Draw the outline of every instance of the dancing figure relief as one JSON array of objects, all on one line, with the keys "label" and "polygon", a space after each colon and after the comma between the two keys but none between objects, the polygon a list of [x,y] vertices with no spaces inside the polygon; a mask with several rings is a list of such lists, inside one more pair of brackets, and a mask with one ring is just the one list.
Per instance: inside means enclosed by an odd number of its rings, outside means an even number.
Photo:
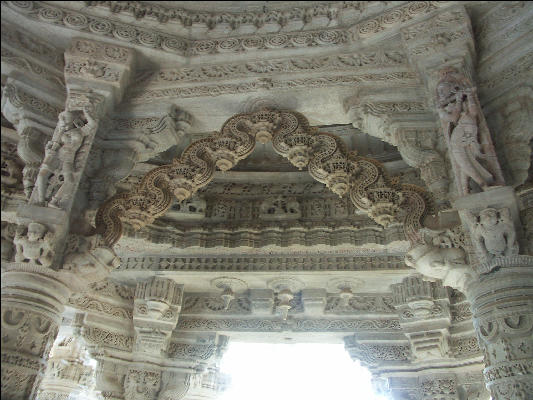
[{"label": "dancing figure relief", "polygon": [[471,192],[471,181],[475,182],[483,191],[492,186],[500,186],[505,184],[497,160],[488,129],[484,120],[477,97],[476,90],[465,77],[452,70],[444,70],[443,77],[437,86],[437,104],[439,116],[442,124],[446,142],[449,150],[449,154],[456,177],[457,184],[460,195],[465,195]]},{"label": "dancing figure relief", "polygon": [[[62,208],[74,194],[75,182],[75,174],[78,170],[76,161],[89,130],[96,124],[90,112],[77,110],[73,111],[66,110],[60,114],[57,129],[53,139],[47,143],[45,150],[45,156],[36,181],[37,203],[43,205],[48,201],[49,206],[57,208]],[[82,119],[82,114],[87,122]]]}]

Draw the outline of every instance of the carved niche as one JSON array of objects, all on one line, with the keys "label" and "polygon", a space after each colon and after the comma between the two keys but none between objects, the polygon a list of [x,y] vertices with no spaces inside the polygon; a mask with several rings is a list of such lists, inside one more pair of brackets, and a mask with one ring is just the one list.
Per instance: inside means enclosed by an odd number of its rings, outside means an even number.
[{"label": "carved niche", "polygon": [[29,223],[27,228],[23,226],[19,227],[18,231],[14,239],[14,243],[16,247],[15,261],[30,264],[39,265],[45,267],[49,267],[52,265],[53,257],[53,244],[52,244],[54,235],[45,225],[35,222]]},{"label": "carved niche", "polygon": [[263,201],[260,207],[260,218],[266,220],[294,219],[298,219],[302,215],[299,202],[294,198],[283,196],[278,196],[274,198],[268,198]]}]

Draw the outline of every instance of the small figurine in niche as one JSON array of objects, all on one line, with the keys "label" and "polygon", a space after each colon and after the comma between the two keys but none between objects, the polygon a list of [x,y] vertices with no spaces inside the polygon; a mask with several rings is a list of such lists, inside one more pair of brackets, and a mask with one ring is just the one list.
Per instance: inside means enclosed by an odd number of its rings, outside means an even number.
[{"label": "small figurine in niche", "polygon": [[508,256],[518,254],[518,247],[514,225],[508,208],[497,209],[493,208],[487,208],[480,212],[478,217],[471,213],[467,213],[472,233],[472,240],[478,254],[484,261],[489,261],[495,257]]},{"label": "small figurine in niche", "polygon": [[15,237],[14,242],[16,249],[15,261],[17,262],[32,263],[46,267],[50,267],[52,264],[53,255],[52,248],[52,242],[53,232],[47,232],[47,227],[39,223],[33,222],[28,225],[26,236],[20,230]]}]

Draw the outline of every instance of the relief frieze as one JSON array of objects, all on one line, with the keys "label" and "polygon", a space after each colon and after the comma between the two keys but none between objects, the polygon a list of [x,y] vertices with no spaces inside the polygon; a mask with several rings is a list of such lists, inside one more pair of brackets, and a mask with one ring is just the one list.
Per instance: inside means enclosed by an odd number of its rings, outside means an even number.
[{"label": "relief frieze", "polygon": [[382,330],[391,331],[400,330],[399,320],[393,319],[380,320],[360,319],[349,320],[347,319],[290,319],[286,320],[278,319],[205,319],[181,318],[177,326],[177,330],[182,331],[225,331],[260,332],[280,332],[284,331],[301,332],[346,332],[374,330]]},{"label": "relief frieze", "polygon": [[251,82],[231,83],[227,83],[215,85],[205,85],[186,87],[174,87],[162,89],[156,89],[146,90],[136,93],[129,99],[129,103],[134,104],[149,102],[167,98],[186,98],[201,97],[205,96],[214,97],[226,94],[247,93],[268,90],[291,90],[301,88],[318,88],[338,86],[352,86],[366,83],[404,85],[412,85],[418,83],[418,76],[416,72],[406,71],[401,72],[393,72],[371,73],[352,75],[330,76],[293,79],[287,80],[283,80],[267,77],[259,78]]},{"label": "relief frieze", "polygon": [[354,42],[354,38],[366,38],[397,27],[403,23],[427,14],[443,6],[443,2],[431,1],[422,1],[397,7],[386,12],[373,19],[369,19],[349,29],[338,29],[327,27],[313,31],[303,31],[289,32],[205,40],[189,40],[184,37],[141,28],[134,25],[115,21],[114,19],[98,17],[56,6],[51,6],[45,3],[32,1],[22,2],[6,2],[7,7],[34,20],[82,32],[86,32],[108,37],[124,42],[180,55],[193,56],[222,53],[234,53],[263,50],[288,48],[293,49],[326,46],[339,46]]},{"label": "relief frieze", "polygon": [[124,233],[127,237],[144,240],[159,244],[171,244],[176,248],[184,248],[198,246],[205,248],[211,248],[223,246],[227,248],[234,248],[244,246],[254,248],[260,248],[271,245],[283,247],[298,245],[304,246],[323,245],[333,246],[348,245],[360,246],[367,243],[386,245],[398,241],[405,241],[405,236],[399,225],[384,229],[374,226],[360,226],[351,219],[347,222],[341,223],[331,222],[327,224],[322,221],[311,221],[302,223],[282,221],[275,222],[269,221],[260,224],[244,222],[240,224],[228,223],[230,222],[193,227],[175,225],[170,229],[157,226],[150,226],[136,232],[130,227],[126,226]]},{"label": "relief frieze", "polygon": [[357,21],[375,12],[376,8],[388,7],[392,2],[387,1],[353,2],[327,2],[299,7],[274,7],[270,4],[268,8],[262,8],[257,5],[256,9],[248,9],[246,13],[212,9],[208,12],[193,10],[177,7],[167,7],[163,5],[138,1],[130,1],[126,3],[102,1],[87,1],[87,5],[92,8],[107,9],[111,12],[134,16],[138,20],[146,19],[159,22],[161,29],[166,24],[187,28],[193,26],[210,31],[214,31],[221,25],[232,33],[244,27],[247,32],[256,32],[267,26],[269,30],[278,31],[308,29],[309,26],[334,26],[340,23],[339,18],[351,14],[351,20]]},{"label": "relief frieze", "polygon": [[158,71],[141,71],[136,78],[137,82],[142,83],[144,87],[151,85],[168,85],[173,83],[192,82],[204,82],[208,80],[232,79],[248,77],[252,74],[264,75],[286,73],[299,73],[321,71],[338,71],[359,70],[366,67],[370,68],[379,67],[396,67],[400,66],[407,67],[407,57],[403,51],[376,49],[363,52],[308,58],[274,59],[254,61],[238,64],[222,64],[194,66],[176,69],[165,69]]},{"label": "relief frieze", "polygon": [[[353,271],[368,270],[409,269],[404,262],[404,256],[388,256],[364,257],[344,256],[340,254],[310,256],[306,251],[299,256],[293,252],[292,256],[248,256],[238,255],[234,257],[158,257],[154,256],[140,257],[124,257],[117,271],[157,270],[176,271],[281,271]],[[352,249],[345,252],[353,253]]]}]

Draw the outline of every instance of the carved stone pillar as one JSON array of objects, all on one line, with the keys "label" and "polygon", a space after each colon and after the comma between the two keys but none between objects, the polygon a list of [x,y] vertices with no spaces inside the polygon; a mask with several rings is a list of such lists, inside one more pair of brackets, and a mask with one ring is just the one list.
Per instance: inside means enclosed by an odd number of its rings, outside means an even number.
[{"label": "carved stone pillar", "polygon": [[125,399],[138,400],[156,400],[161,386],[161,371],[144,368],[130,367],[127,372],[124,384],[124,391]]},{"label": "carved stone pillar", "polygon": [[55,271],[51,271],[44,267],[36,265],[29,265],[26,269],[20,268],[2,273],[2,299],[1,303],[2,325],[1,351],[2,363],[1,373],[2,377],[1,392],[3,397],[15,400],[33,399],[43,375],[50,350],[58,331],[62,313],[70,292],[69,287],[59,280]]},{"label": "carved stone pillar", "polygon": [[96,357],[98,364],[95,373],[95,388],[98,394],[98,398],[102,400],[125,400],[124,393],[124,383],[127,370],[123,362],[101,354]]},{"label": "carved stone pillar", "polygon": [[472,265],[477,277],[467,285],[465,292],[471,304],[474,324],[479,339],[480,347],[484,350],[486,367],[484,371],[485,382],[494,400],[510,399],[515,400],[531,399],[533,391],[533,257],[519,254],[520,219],[514,191],[509,187],[503,187],[463,197],[454,203],[471,236],[476,258]]},{"label": "carved stone pillar", "polygon": [[65,399],[74,398],[83,392],[87,392],[92,384],[93,372],[93,368],[87,364],[88,359],[83,342],[77,334],[65,337],[54,345],[51,352],[47,370],[44,378],[39,389],[38,400],[59,399]]},{"label": "carved stone pillar", "polygon": [[[20,226],[14,241],[16,248],[14,259],[9,261],[2,274],[2,397],[14,399],[33,399],[44,369],[49,351],[57,334],[63,308],[72,290],[83,288],[90,282],[102,280],[116,264],[116,257],[110,248],[100,246],[98,235],[88,238],[74,235],[68,236],[72,205],[99,122],[108,109],[120,101],[133,59],[133,52],[125,48],[79,39],[75,39],[65,55],[67,62],[65,69],[68,93],[65,107],[51,141],[47,144],[44,157],[29,204],[20,208],[17,213],[17,222]],[[94,92],[85,88],[96,87]]]},{"label": "carved stone pillar", "polygon": [[[159,277],[152,277],[147,280],[138,283],[135,292],[133,315],[133,323],[135,334],[132,356],[134,360],[129,364],[124,383],[124,393],[125,399],[144,400],[156,400],[162,385],[162,369],[158,366],[167,356],[167,352],[172,332],[176,325],[178,320],[183,294],[183,285],[176,284],[173,280]],[[176,375],[172,379],[181,380]]]},{"label": "carved stone pillar", "polygon": [[498,270],[482,276],[470,286],[467,294],[472,305],[474,325],[478,334],[480,346],[484,350],[486,367],[484,371],[485,382],[494,400],[529,400],[533,394],[533,264],[531,260],[528,266],[513,265],[513,260],[509,259],[510,265],[503,266]]},{"label": "carved stone pillar", "polygon": [[[419,69],[427,85],[431,101],[437,110],[454,175],[457,194],[453,207],[458,211],[466,236],[470,238],[473,246],[435,241],[431,244],[421,245],[410,251],[406,261],[428,276],[441,279],[465,292],[471,304],[474,325],[481,347],[485,353],[485,382],[495,400],[530,399],[533,392],[533,340],[532,336],[533,318],[533,257],[519,255],[520,251],[525,252],[524,242],[520,240],[521,230],[518,204],[513,189],[505,186],[503,175],[473,79],[474,62],[477,58],[469,16],[465,9],[460,7],[442,12],[426,21],[402,29],[402,38],[412,64]],[[499,134],[499,143],[512,140],[523,127],[515,110],[526,107],[509,102],[509,106],[503,110],[502,118],[509,116],[515,121],[509,134]],[[527,93],[521,91],[522,97],[527,99]],[[525,169],[522,163],[518,169]]]},{"label": "carved stone pillar", "polygon": [[[517,202],[513,189],[509,187],[500,187],[458,198],[454,204],[463,223],[465,233],[470,239],[472,245],[451,240],[441,240],[442,236],[435,236],[432,244],[419,245],[410,250],[405,261],[427,276],[442,279],[448,285],[456,287],[465,293],[471,305],[474,326],[481,347],[485,354],[485,364],[484,375],[486,384],[494,400],[517,400],[530,399],[533,392],[533,257],[520,254],[519,238],[521,231]],[[469,251],[470,265],[467,265],[465,248]],[[453,247],[458,244],[464,248]]]},{"label": "carved stone pillar", "polygon": [[204,335],[192,335],[175,334],[174,338],[178,340],[171,343],[168,354],[169,359],[175,367],[173,371],[163,372],[163,383],[158,400],[173,400],[177,399],[190,400],[204,400],[215,399],[225,389],[226,377],[220,373],[220,361],[226,349],[229,337],[222,335],[214,334]]}]

